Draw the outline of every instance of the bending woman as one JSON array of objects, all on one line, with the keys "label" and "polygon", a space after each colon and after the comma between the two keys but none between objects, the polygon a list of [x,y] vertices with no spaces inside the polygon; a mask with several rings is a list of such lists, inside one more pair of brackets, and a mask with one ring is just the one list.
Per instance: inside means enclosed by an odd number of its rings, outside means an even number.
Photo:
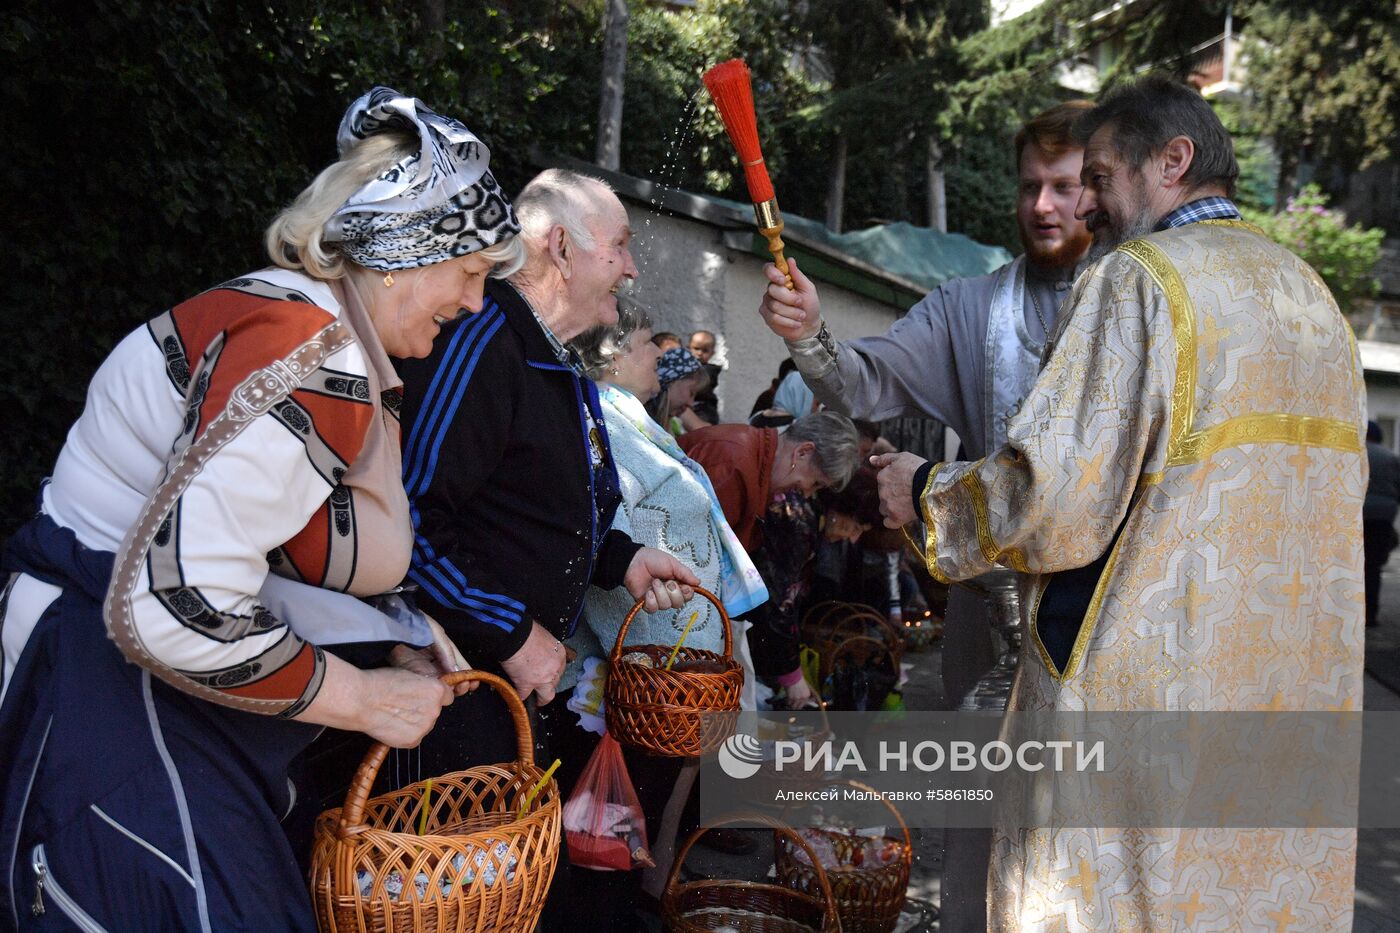
[{"label": "bending woman", "polygon": [[[486,276],[511,272],[522,258],[512,206],[488,169],[489,151],[465,126],[387,88],[376,88],[352,104],[339,129],[340,156],[273,223],[265,236],[274,266],[228,281],[175,307],[124,338],[101,366],[41,497],[41,512],[7,544],[3,567],[11,573],[3,619],[5,678],[0,717],[0,912],[5,926],[215,929],[314,929],[310,898],[278,822],[293,804],[286,764],[325,726],[360,731],[393,746],[415,746],[452,696],[434,674],[465,665],[435,624],[402,605],[383,613],[357,600],[397,588],[409,563],[413,534],[400,477],[397,379],[388,357],[426,357],[442,324],[481,305]],[[391,665],[363,670],[322,649],[324,645],[376,643]]]},{"label": "bending woman", "polygon": [[711,386],[710,374],[701,363],[688,349],[676,347],[662,351],[656,367],[659,378],[660,391],[644,406],[654,421],[664,426],[675,436],[681,436],[687,431],[709,426],[692,408],[696,396]]}]

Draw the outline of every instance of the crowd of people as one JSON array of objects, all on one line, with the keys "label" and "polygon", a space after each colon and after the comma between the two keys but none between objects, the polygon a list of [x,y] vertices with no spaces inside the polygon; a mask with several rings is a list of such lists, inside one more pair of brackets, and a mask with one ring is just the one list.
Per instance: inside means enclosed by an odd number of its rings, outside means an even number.
[{"label": "crowd of people", "polygon": [[[1317,274],[1242,222],[1230,198],[1237,173],[1230,137],[1195,90],[1149,77],[1102,100],[1065,102],[1029,120],[1014,141],[1023,255],[990,275],[944,282],[880,336],[838,341],[823,318],[817,285],[791,262],[792,287],[772,265],[758,311],[792,358],[743,421],[721,422],[717,334],[657,332],[658,316],[624,294],[636,275],[627,208],[600,179],[547,169],[512,198],[493,178],[489,147],[460,122],[386,87],[352,103],[338,131],[339,156],[267,228],[268,267],[216,285],[130,333],[100,367],[31,520],[6,546],[0,722],[0,909],[16,927],[154,925],[196,929],[313,929],[296,776],[327,726],[414,752],[423,777],[515,757],[515,727],[494,691],[443,687],[436,675],[470,666],[502,674],[530,704],[537,742],[567,797],[597,745],[602,723],[591,695],[627,610],[642,603],[632,642],[718,647],[720,614],[693,589],[715,592],[733,620],[746,705],[809,706],[816,698],[798,657],[797,620],[814,587],[842,593],[854,545],[858,580],[894,618],[920,595],[903,581],[903,529],[915,529],[928,574],[943,582],[1014,571],[1031,618],[1014,702],[1020,709],[1320,709],[1360,703],[1364,393],[1349,331]],[[1251,851],[1299,882],[1287,905],[1311,929],[1350,923],[1352,830],[1044,830],[948,831],[942,929],[1095,929],[1144,917],[1143,928],[1169,928],[1178,903],[1192,902],[1223,923],[1278,908],[1276,893],[1240,886],[1224,865],[1234,852]],[[639,898],[659,892],[638,873],[575,870],[562,852],[542,926],[568,930],[582,908],[599,925],[628,930]],[[951,707],[993,664],[986,606],[971,589],[952,589],[941,661]],[[693,799],[693,767],[627,750],[627,765],[653,836]],[[938,420],[956,432],[962,452],[937,465],[882,442],[878,421],[910,415]],[[1086,863],[1097,881],[1065,884]]]}]

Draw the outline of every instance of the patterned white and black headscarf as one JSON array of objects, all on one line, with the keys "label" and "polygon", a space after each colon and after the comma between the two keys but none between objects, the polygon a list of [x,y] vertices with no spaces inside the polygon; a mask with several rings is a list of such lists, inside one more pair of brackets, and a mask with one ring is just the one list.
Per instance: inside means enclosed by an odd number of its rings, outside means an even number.
[{"label": "patterned white and black headscarf", "polygon": [[388,271],[425,266],[484,249],[521,230],[509,199],[488,168],[490,149],[460,122],[434,112],[419,100],[382,86],[374,88],[350,105],[341,122],[337,140],[342,157],[355,143],[379,132],[409,132],[419,137],[421,148],[364,185],[326,222],[324,238],[352,260],[373,270]]},{"label": "patterned white and black headscarf", "polygon": [[681,347],[676,347],[663,352],[657,363],[657,372],[661,390],[665,391],[672,384],[682,378],[700,370],[702,365],[698,359],[688,349]]}]

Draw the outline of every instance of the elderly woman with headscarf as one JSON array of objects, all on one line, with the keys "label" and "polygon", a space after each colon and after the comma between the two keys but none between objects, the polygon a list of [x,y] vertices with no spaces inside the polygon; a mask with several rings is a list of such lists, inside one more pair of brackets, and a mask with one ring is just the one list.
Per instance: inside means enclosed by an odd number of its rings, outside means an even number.
[{"label": "elderly woman with headscarf", "polygon": [[[425,357],[444,323],[481,306],[486,277],[518,268],[522,257],[512,205],[488,169],[489,150],[463,124],[382,86],[354,101],[339,127],[339,156],[274,220],[265,237],[273,266],[225,282],[169,310],[125,337],[102,365],[41,497],[41,511],[6,547],[3,567],[14,574],[4,607],[5,691],[0,713],[4,820],[0,827],[0,909],[7,922],[99,928],[314,929],[310,898],[278,821],[293,803],[286,771],[289,760],[326,726],[363,732],[392,746],[413,746],[430,729],[452,694],[434,675],[464,663],[436,624],[401,604],[387,613],[356,599],[395,590],[409,565],[413,531],[400,475],[397,378],[389,357]],[[391,664],[363,670],[324,648],[376,642]]]}]

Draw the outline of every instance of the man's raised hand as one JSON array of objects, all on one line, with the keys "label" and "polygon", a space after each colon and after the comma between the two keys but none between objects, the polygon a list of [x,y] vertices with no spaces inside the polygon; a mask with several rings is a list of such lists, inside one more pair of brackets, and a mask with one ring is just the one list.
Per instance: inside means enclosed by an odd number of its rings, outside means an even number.
[{"label": "man's raised hand", "polygon": [[758,309],[765,322],[774,333],[787,340],[794,340],[815,336],[821,327],[820,302],[815,286],[799,269],[796,261],[790,258],[788,262],[795,288],[789,289],[783,274],[771,263],[765,265],[764,270],[770,283]]}]

